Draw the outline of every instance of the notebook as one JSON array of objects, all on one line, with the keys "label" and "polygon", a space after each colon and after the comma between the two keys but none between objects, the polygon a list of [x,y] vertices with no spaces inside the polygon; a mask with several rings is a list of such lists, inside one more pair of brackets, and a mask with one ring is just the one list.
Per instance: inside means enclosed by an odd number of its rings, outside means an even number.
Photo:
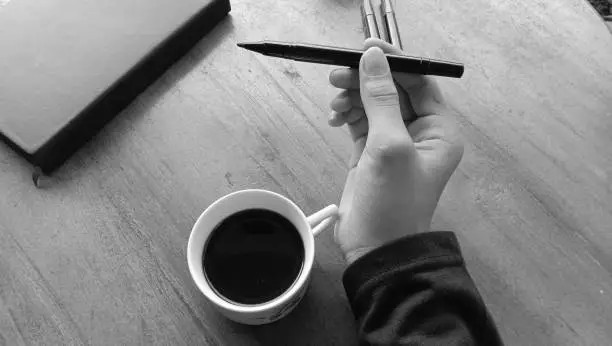
[{"label": "notebook", "polygon": [[51,173],[87,141],[190,48],[230,11],[229,0],[0,0],[0,138],[45,173]]}]

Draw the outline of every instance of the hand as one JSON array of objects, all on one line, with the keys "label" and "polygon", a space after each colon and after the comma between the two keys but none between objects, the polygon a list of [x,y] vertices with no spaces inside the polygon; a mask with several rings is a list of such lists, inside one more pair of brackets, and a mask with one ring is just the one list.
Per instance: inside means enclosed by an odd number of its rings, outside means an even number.
[{"label": "hand", "polygon": [[463,154],[463,146],[451,110],[445,106],[441,93],[434,79],[423,76],[401,73],[390,73],[388,62],[383,53],[404,54],[400,50],[383,41],[369,38],[364,44],[367,51],[363,54],[358,71],[351,69],[335,69],[330,75],[331,85],[344,89],[331,103],[332,112],[329,122],[333,127],[348,124],[354,144],[354,152],[350,161],[350,168],[340,204],[340,218],[336,225],[335,240],[344,252],[349,263],[378,247],[408,235],[428,231],[436,206],[446,184],[459,163]]}]

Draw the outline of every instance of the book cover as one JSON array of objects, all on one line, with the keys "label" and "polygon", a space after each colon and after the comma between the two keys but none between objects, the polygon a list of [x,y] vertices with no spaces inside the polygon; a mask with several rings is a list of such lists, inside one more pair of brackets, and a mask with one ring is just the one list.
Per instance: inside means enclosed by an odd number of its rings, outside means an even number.
[{"label": "book cover", "polygon": [[230,11],[229,0],[116,0],[94,1],[72,0],[2,0],[0,8],[0,138],[44,173],[51,173],[85,143],[209,31]]}]

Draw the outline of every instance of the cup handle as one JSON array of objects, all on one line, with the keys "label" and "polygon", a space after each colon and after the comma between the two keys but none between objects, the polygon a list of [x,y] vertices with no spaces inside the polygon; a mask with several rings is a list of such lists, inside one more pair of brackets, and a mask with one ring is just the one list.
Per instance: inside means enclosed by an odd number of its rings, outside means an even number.
[{"label": "cup handle", "polygon": [[320,232],[326,228],[334,222],[338,216],[338,207],[334,204],[332,204],[307,217],[307,220],[312,229],[313,236],[317,236]]}]

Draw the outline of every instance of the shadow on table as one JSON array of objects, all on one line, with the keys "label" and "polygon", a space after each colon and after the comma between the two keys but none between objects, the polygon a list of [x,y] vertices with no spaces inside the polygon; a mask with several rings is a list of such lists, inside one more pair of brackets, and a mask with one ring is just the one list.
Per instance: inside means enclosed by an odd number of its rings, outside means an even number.
[{"label": "shadow on table", "polygon": [[349,345],[357,345],[354,319],[343,292],[336,288],[332,289],[329,280],[338,279],[313,267],[313,274],[309,288],[304,298],[295,310],[284,318],[272,324],[260,326],[245,326],[236,324],[236,328],[253,337],[262,345]]}]

